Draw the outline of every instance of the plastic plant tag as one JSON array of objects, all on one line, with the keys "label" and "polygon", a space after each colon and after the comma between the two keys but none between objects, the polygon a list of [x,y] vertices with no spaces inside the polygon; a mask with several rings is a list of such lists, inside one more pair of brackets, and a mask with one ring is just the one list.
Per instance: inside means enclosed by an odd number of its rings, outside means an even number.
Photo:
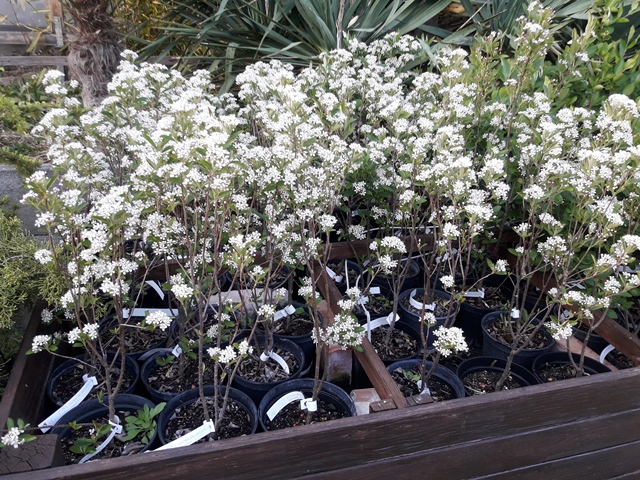
[{"label": "plastic plant tag", "polygon": [[380,294],[380,288],[376,286],[377,287],[372,287],[369,289],[369,293],[372,295],[376,295]]},{"label": "plastic plant tag", "polygon": [[164,312],[167,316],[173,317],[177,315],[177,309],[170,309],[148,308],[135,308],[133,309],[123,309],[122,313],[124,318],[135,317],[146,317],[149,313],[158,312]]},{"label": "plastic plant tag", "polygon": [[57,410],[38,425],[43,433],[46,433],[52,426],[56,425],[62,416],[81,403],[98,383],[95,376],[90,377],[85,374],[82,378],[84,384],[76,394]]},{"label": "plastic plant tag", "polygon": [[359,212],[358,210],[354,210],[350,213],[352,213],[352,217],[356,217],[360,216]]},{"label": "plastic plant tag", "polygon": [[409,297],[409,301],[411,306],[419,310],[423,309],[429,311],[434,311],[436,306],[436,304],[435,303],[429,304],[424,304],[418,301],[414,298],[417,293],[417,289],[414,289],[411,293]]},{"label": "plastic plant tag", "polygon": [[204,421],[202,425],[179,438],[156,449],[153,451],[159,451],[179,447],[192,445],[199,440],[205,437],[211,433],[215,432],[214,424],[212,420]]},{"label": "plastic plant tag", "polygon": [[484,298],[485,291],[483,290],[485,289],[481,289],[477,291],[470,291],[465,293],[464,296],[464,297],[469,298]]},{"label": "plastic plant tag", "polygon": [[293,391],[295,392],[290,392],[284,395],[277,400],[266,413],[268,417],[272,422],[278,413],[289,404],[295,401],[304,401],[305,397],[303,393],[299,391]]},{"label": "plastic plant tag", "polygon": [[417,387],[421,390],[420,393],[421,395],[424,394],[430,395],[430,391],[428,387],[422,388],[422,380],[418,380],[416,383]]},{"label": "plastic plant tag", "polygon": [[349,272],[346,258],[344,262],[344,267],[346,286],[347,290],[351,289],[350,288],[349,276]]},{"label": "plastic plant tag", "polygon": [[561,313],[560,318],[562,321],[566,321],[570,316],[571,315],[569,311],[565,309]]},{"label": "plastic plant tag", "polygon": [[276,311],[273,317],[273,320],[276,321],[293,314],[297,310],[291,305],[289,305],[283,309]]},{"label": "plastic plant tag", "polygon": [[317,401],[312,401],[312,399],[304,399],[300,401],[300,406],[301,410],[305,409],[309,412],[316,412],[317,410]]},{"label": "plastic plant tag", "polygon": [[516,319],[520,318],[520,311],[519,309],[513,308],[511,312],[511,318]]},{"label": "plastic plant tag", "polygon": [[161,288],[159,283],[155,281],[146,281],[145,283],[154,289],[156,293],[157,293],[161,300],[164,300],[165,294]]},{"label": "plastic plant tag", "polygon": [[174,357],[178,357],[182,354],[182,350],[180,346],[178,345],[176,345],[171,352],[171,353]]},{"label": "plastic plant tag", "polygon": [[604,364],[607,355],[614,350],[616,349],[613,345],[609,344],[608,346],[603,349],[600,355],[599,360],[601,364]]},{"label": "plastic plant tag", "polygon": [[277,362],[282,368],[285,372],[287,374],[291,373],[290,372],[289,367],[285,360],[280,356],[274,352],[270,352],[267,354],[263,352],[260,356],[260,360],[264,362],[265,362],[270,358]]},{"label": "plastic plant tag", "polygon": [[79,460],[77,464],[81,464],[86,462],[101,452],[112,440],[115,435],[122,433],[122,427],[118,416],[114,416],[115,422],[108,421],[112,427],[111,431],[105,440],[96,448],[94,452],[86,455]]},{"label": "plastic plant tag", "polygon": [[388,318],[389,317],[381,317],[369,322],[367,326],[368,331],[372,331],[375,329],[385,325],[389,325]]},{"label": "plastic plant tag", "polygon": [[333,270],[328,267],[326,267],[326,271],[329,277],[337,283],[338,283],[342,282],[343,278],[342,276],[336,274]]},{"label": "plastic plant tag", "polygon": [[362,296],[358,299],[357,303],[364,306],[367,302],[368,304],[368,296]]}]

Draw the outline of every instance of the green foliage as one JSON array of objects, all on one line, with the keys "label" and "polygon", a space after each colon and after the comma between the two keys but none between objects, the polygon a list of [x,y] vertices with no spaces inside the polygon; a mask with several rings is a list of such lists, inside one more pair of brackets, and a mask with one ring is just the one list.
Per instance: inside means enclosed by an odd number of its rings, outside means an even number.
[{"label": "green foliage", "polygon": [[[269,58],[304,67],[317,60],[318,54],[341,47],[345,35],[367,43],[393,32],[409,33],[437,16],[450,2],[446,0],[408,0],[401,2],[397,0],[275,0],[271,2],[256,2],[249,0],[217,0],[205,2],[198,0],[185,0],[169,11],[161,26],[163,35],[142,50],[145,56],[176,54],[201,66],[207,66],[216,76],[225,80],[223,91],[229,88],[235,75],[253,62]],[[162,4],[168,7],[175,2],[166,2]]]},{"label": "green foliage", "polygon": [[0,283],[3,287],[0,291],[0,329],[7,329],[12,327],[16,319],[16,313],[21,305],[33,305],[41,294],[48,300],[52,297],[59,297],[62,293],[60,274],[50,267],[42,265],[35,260],[34,255],[37,250],[43,246],[32,237],[23,231],[21,221],[16,217],[0,210]]},{"label": "green foliage", "polygon": [[[106,437],[110,432],[112,427],[109,423],[101,425],[94,420],[91,434],[87,437],[83,437],[76,439],[70,449],[71,452],[81,455],[87,455],[95,452],[97,447],[102,443],[104,437]],[[75,430],[78,426],[71,425]]]},{"label": "green foliage", "polygon": [[142,410],[138,410],[135,416],[126,417],[125,431],[126,435],[123,439],[123,441],[128,441],[139,437],[140,441],[145,444],[149,443],[156,429],[156,422],[155,417],[163,410],[167,402],[163,402],[151,409],[145,404]]}]

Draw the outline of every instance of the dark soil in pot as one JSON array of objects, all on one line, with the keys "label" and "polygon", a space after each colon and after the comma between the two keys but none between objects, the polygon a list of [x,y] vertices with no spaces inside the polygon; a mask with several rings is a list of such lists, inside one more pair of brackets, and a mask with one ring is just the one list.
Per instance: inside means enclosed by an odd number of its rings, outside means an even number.
[{"label": "dark soil in pot", "polygon": [[[427,383],[430,395],[436,402],[465,397],[465,391],[463,386],[460,381],[454,373],[439,364]],[[402,361],[389,365],[387,369],[405,397],[421,394],[422,391],[417,382],[420,378],[421,359]],[[428,361],[425,368],[427,372],[432,368],[433,364]]]},{"label": "dark soil in pot", "polygon": [[100,327],[100,339],[106,351],[117,351],[119,347],[119,329],[124,327],[125,337],[125,349],[126,353],[136,359],[145,352],[152,349],[165,347],[170,335],[170,329],[163,331],[157,327],[151,331],[141,327],[142,317],[132,317],[123,325],[118,325],[118,318],[112,317],[104,320]]},{"label": "dark soil in pot", "polygon": [[[480,395],[495,392],[494,388],[501,376],[503,372],[486,370],[472,372],[462,380],[466,392],[468,396]],[[502,390],[509,390],[526,386],[528,385],[520,380],[521,379],[511,374],[504,383]]]},{"label": "dark soil in pot", "polygon": [[[97,374],[98,371],[103,372],[101,368],[97,369],[83,364],[77,359],[71,359],[64,362],[53,372],[47,385],[47,394],[51,400],[56,405],[61,406],[80,390],[84,384],[82,377],[85,374],[96,377],[98,384],[94,387],[86,398],[86,400],[97,398],[98,394],[106,394],[106,387],[104,381],[105,373]],[[128,356],[125,361],[125,368],[123,380],[120,390],[123,393],[132,393],[136,387],[139,375],[139,368],[136,362]],[[121,370],[119,361],[116,361],[109,371],[109,377],[112,385],[115,385],[120,374]],[[113,359],[113,354],[108,354],[107,359],[110,363]]]},{"label": "dark soil in pot", "polygon": [[[422,289],[415,289],[416,293],[413,297],[415,301],[425,304],[435,304],[435,310],[429,310],[425,309],[425,312],[433,313],[435,317],[445,317],[449,312],[450,298],[447,293],[443,296],[429,292],[428,294]],[[410,290],[408,295],[401,294],[399,300],[399,304],[403,310],[412,314],[418,318],[422,317],[422,308],[417,308],[410,304],[410,296],[412,296],[413,290]],[[456,309],[452,307],[451,312],[454,313]]]},{"label": "dark soil in pot", "polygon": [[634,368],[634,364],[632,360],[622,353],[617,350],[613,350],[604,358],[608,361],[618,369],[623,369]]},{"label": "dark soil in pot", "polygon": [[393,311],[393,301],[384,295],[369,295],[367,303],[363,306],[359,305],[354,306],[353,312],[360,322],[366,321],[367,317],[364,308],[369,312],[370,317],[372,320],[380,317],[386,316]]},{"label": "dark soil in pot", "polygon": [[[314,384],[314,379],[295,379],[279,385],[265,395],[259,405],[260,423],[266,431],[306,425],[307,411],[300,408],[300,401],[294,401],[286,405],[272,420],[268,417],[267,412],[277,400],[287,393],[297,391],[302,392],[305,398],[311,398]],[[342,389],[328,382],[324,382],[318,398],[317,411],[312,413],[311,423],[318,423],[341,418],[355,416],[356,412],[354,403],[350,396]]]},{"label": "dark soil in pot", "polygon": [[[459,366],[457,371],[457,375],[461,380],[464,385],[467,396],[480,395],[495,392],[495,386],[503,374],[506,365],[506,361],[500,358],[483,356],[470,358],[462,362]],[[502,387],[502,391],[532,385],[538,384],[539,380],[535,375],[525,368],[517,364],[512,363],[509,375]]]},{"label": "dark soil in pot", "polygon": [[371,333],[371,344],[380,358],[387,364],[394,362],[398,360],[413,358],[418,354],[421,346],[420,341],[413,332],[405,330],[402,326],[396,324],[392,331],[390,341],[385,343],[388,331],[390,327],[385,325],[374,329]]},{"label": "dark soil in pot", "polygon": [[[554,352],[540,356],[533,362],[533,373],[536,374],[542,383],[546,383],[554,381],[577,378],[579,376],[577,366],[580,366],[580,355],[573,353],[572,357],[576,367],[572,364],[566,352]],[[583,360],[583,375],[589,376],[593,374],[611,372],[609,368],[597,361],[586,356]]]},{"label": "dark soil in pot", "polygon": [[348,280],[349,287],[354,287],[359,276],[361,275],[362,271],[361,267],[356,263],[346,259],[346,269],[345,266],[345,261],[331,261],[326,265],[330,269],[337,275],[342,277],[341,281],[335,283],[338,289],[343,295],[347,289],[347,276],[349,281]]},{"label": "dark soil in pot", "polygon": [[[75,422],[82,426],[76,430],[68,426],[61,426],[54,429],[51,433],[59,435],[66,464],[76,464],[84,457],[86,453],[76,453],[70,450],[75,441],[82,438],[90,438],[95,431],[94,420],[98,426],[108,426],[108,408],[105,397],[102,402],[94,400],[84,402],[69,412],[59,420],[60,425],[65,425],[71,422]],[[130,455],[145,451],[153,445],[156,436],[155,431],[147,443],[142,442],[141,435],[128,441],[123,440],[127,433],[123,427],[123,432],[115,437],[103,450],[93,457],[90,461]],[[126,418],[137,415],[137,411],[142,409],[145,404],[154,409],[154,404],[147,399],[133,395],[116,395],[115,404],[115,413],[118,417],[122,426],[126,426]],[[105,427],[106,434],[96,441],[97,445],[107,438],[110,428]]]},{"label": "dark soil in pot", "polygon": [[[155,354],[146,361],[141,370],[141,378],[152,398],[156,402],[169,400],[179,393],[195,388],[198,384],[198,360],[190,357],[185,358],[183,371],[181,375],[178,357],[171,361],[167,361],[169,355],[173,356],[170,351],[165,350]],[[203,381],[206,386],[215,384],[214,373],[215,363],[204,350],[203,358]]]},{"label": "dark soil in pot", "polygon": [[[158,435],[162,444],[168,443],[184,435],[201,426],[204,420],[204,411],[203,402],[199,395],[198,389],[192,389],[177,396],[168,403],[158,421]],[[224,417],[216,431],[201,439],[197,443],[235,437],[252,434],[256,431],[258,423],[257,416],[257,410],[254,403],[246,395],[235,389],[231,389]],[[204,387],[205,400],[210,416],[214,415],[215,398],[213,386]],[[218,404],[221,409],[223,405],[223,397],[226,391],[226,387],[220,386]]]}]

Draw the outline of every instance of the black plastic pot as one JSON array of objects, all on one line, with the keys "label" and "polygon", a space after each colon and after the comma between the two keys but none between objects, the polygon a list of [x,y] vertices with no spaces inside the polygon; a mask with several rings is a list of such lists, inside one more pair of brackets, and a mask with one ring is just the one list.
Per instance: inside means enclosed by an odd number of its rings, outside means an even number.
[{"label": "black plastic pot", "polygon": [[[246,379],[236,374],[231,385],[246,394],[257,404],[259,404],[264,395],[276,386],[289,380],[295,379],[300,377],[304,369],[305,361],[305,355],[301,348],[292,341],[281,338],[274,338],[274,347],[279,347],[293,354],[298,362],[299,366],[295,371],[292,371],[288,379],[274,382],[266,383],[258,382]],[[264,345],[264,336],[257,335],[252,343],[259,352]],[[245,332],[234,340],[234,342],[241,341],[248,334]]]},{"label": "black plastic pot", "polygon": [[[174,415],[176,410],[187,408],[197,400],[200,396],[198,387],[181,393],[170,400],[161,413],[158,419],[157,426],[158,440],[161,446],[167,444],[170,440],[166,438],[166,429],[169,421]],[[234,400],[240,404],[242,408],[249,416],[251,420],[251,433],[255,433],[258,425],[258,413],[255,403],[246,395],[242,392],[233,388],[229,388],[229,398]],[[206,397],[213,397],[215,393],[214,386],[204,386],[204,393]],[[219,386],[219,396],[224,396],[228,387],[224,386]]]},{"label": "black plastic pot", "polygon": [[[458,366],[457,373],[458,378],[463,381],[466,376],[474,372],[491,371],[503,374],[506,365],[506,361],[500,358],[485,356],[473,357],[464,361]],[[522,386],[526,386],[539,384],[539,380],[532,372],[518,364],[512,363],[510,370],[510,375],[518,381]]]},{"label": "black plastic pot", "polygon": [[[421,270],[418,262],[412,259],[410,260],[405,259],[401,262],[410,262],[409,266],[409,270],[403,281],[402,285],[400,287],[399,291],[403,291],[409,289],[423,286],[422,279],[420,278]],[[386,275],[378,274],[373,279],[371,282],[371,286],[379,286],[383,295],[393,291],[393,279]],[[366,280],[367,284],[368,280]]]},{"label": "black plastic pot", "polygon": [[[59,426],[51,430],[51,434],[56,434],[63,438],[70,434],[72,430],[68,424],[75,421],[79,424],[84,423],[89,423],[95,420],[108,417],[108,401],[105,396],[100,403],[99,399],[95,399],[83,402],[63,416],[58,422]],[[134,415],[146,405],[151,409],[156,406],[153,402],[148,399],[136,395],[126,394],[116,395],[114,404],[116,411],[129,411]],[[153,447],[157,437],[157,429],[148,444],[139,452],[141,453]],[[120,424],[124,426],[126,421],[125,418],[119,418]]]},{"label": "black plastic pot", "polygon": [[[456,397],[454,398],[463,398],[465,395],[465,390],[461,381],[456,374],[447,368],[438,364],[432,376],[447,384],[453,391]],[[403,370],[413,370],[417,365],[418,369],[423,361],[420,359],[415,359],[411,360],[406,360],[395,362],[388,366],[387,369],[390,374],[394,371],[399,368]],[[428,360],[426,363],[426,372],[430,371],[434,363]]]},{"label": "black plastic pot", "polygon": [[[346,261],[346,266],[347,270],[352,270],[356,271],[358,275],[362,275],[362,268],[359,264],[355,262],[350,260],[339,260],[338,262],[344,263]],[[340,282],[335,282],[337,287],[341,294],[345,295],[347,288],[347,281],[346,272],[341,276],[343,277]],[[356,286],[356,279],[349,280],[349,287],[351,288]],[[362,284],[362,280],[360,280],[360,285]]]},{"label": "black plastic pot", "polygon": [[[511,351],[511,346],[504,343],[489,333],[488,328],[490,325],[500,320],[501,316],[506,314],[502,311],[498,311],[487,314],[482,320],[481,324],[483,332],[483,356],[490,356],[505,359],[507,359]],[[545,347],[533,349],[525,349],[515,355],[513,362],[529,369],[531,368],[535,359],[541,355],[552,351],[555,346],[555,340],[543,326],[540,330],[545,338]],[[533,322],[537,321],[534,318]]]},{"label": "black plastic pot", "polygon": [[[305,366],[304,371],[308,368],[314,359],[316,354],[315,348],[315,344],[312,338],[312,330],[309,333],[301,335],[287,335],[274,333],[274,338],[279,338],[291,341],[300,347],[304,354],[305,358]],[[291,305],[296,308],[303,308],[308,314],[312,309],[306,304],[296,302],[292,302]],[[319,322],[322,323],[322,318],[318,312]],[[286,322],[286,318],[277,321],[281,322]],[[278,308],[283,308],[287,305],[279,305]]]},{"label": "black plastic pot", "polygon": [[[314,379],[295,379],[280,384],[268,392],[261,401],[258,408],[260,425],[266,432],[268,429],[265,422],[267,418],[267,413],[273,404],[284,395],[291,392],[299,391],[303,393],[306,398],[311,397],[313,391],[314,383]],[[347,416],[356,416],[356,408],[352,399],[345,391],[333,384],[325,381],[318,397],[322,401],[332,404],[337,411]]]},{"label": "black plastic pot", "polygon": [[[57,367],[51,374],[46,386],[46,393],[48,397],[54,405],[62,406],[64,402],[57,400],[53,395],[53,389],[61,375],[67,374],[77,368],[81,360],[84,360],[84,355],[80,355],[79,357],[67,360]],[[130,394],[134,392],[138,383],[140,373],[140,369],[136,361],[126,355],[125,360],[125,368],[132,374],[133,378],[132,384],[127,389],[122,392],[122,394]],[[107,359],[110,363],[114,357],[114,353],[107,353]]]},{"label": "black plastic pot", "polygon": [[[552,352],[539,356],[534,360],[532,368],[533,373],[537,376],[541,383],[545,383],[548,381],[540,375],[542,369],[549,365],[570,365],[571,363],[568,356],[568,352]],[[584,372],[589,375],[610,372],[611,370],[600,362],[588,357],[584,358],[583,368]],[[580,354],[572,353],[572,358],[576,365],[579,365],[580,361]]]},{"label": "black plastic pot", "polygon": [[[406,308],[403,304],[403,300],[412,295],[414,290],[418,296],[424,293],[424,288],[412,289],[403,291],[399,296],[398,301],[398,312],[400,316],[400,320],[396,324],[403,325],[417,333],[420,339],[420,322],[421,316]],[[454,312],[448,316],[436,317],[436,325],[431,327],[427,339],[427,348],[431,348],[436,337],[432,333],[433,330],[446,323],[452,324],[457,311],[457,305],[454,305],[452,311]],[[440,298],[449,299],[452,297],[449,294],[438,290],[433,290],[433,296]]]},{"label": "black plastic pot", "polygon": [[[146,349],[138,351],[127,351],[127,356],[137,361],[142,357],[146,358],[146,354],[150,351],[166,347],[166,346],[171,335],[173,324],[166,329],[162,338],[151,344]],[[102,336],[107,330],[108,330],[118,326],[118,319],[114,316],[109,316],[100,322],[99,331]],[[132,316],[128,320],[126,324],[139,326],[144,319],[144,317]],[[113,341],[111,341],[107,347],[108,351],[114,351],[118,348],[117,338]],[[143,331],[139,332],[142,334]]]}]

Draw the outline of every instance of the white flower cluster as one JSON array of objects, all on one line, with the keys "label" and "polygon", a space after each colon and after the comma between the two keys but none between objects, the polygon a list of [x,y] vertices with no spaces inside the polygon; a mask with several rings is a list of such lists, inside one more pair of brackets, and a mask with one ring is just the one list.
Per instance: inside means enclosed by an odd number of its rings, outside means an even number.
[{"label": "white flower cluster", "polygon": [[183,302],[187,299],[193,295],[194,291],[191,287],[186,284],[181,274],[177,274],[170,277],[171,290],[178,299]]},{"label": "white flower cluster", "polygon": [[433,332],[437,338],[434,340],[433,345],[437,352],[439,352],[443,357],[447,357],[452,354],[468,351],[468,346],[461,328],[455,327],[450,327],[448,328],[441,326]]},{"label": "white flower cluster", "polygon": [[0,443],[6,446],[11,446],[17,449],[21,445],[25,443],[25,441],[19,437],[24,433],[23,429],[13,426],[15,427],[10,428],[7,433],[3,435],[0,439]]},{"label": "white flower cluster", "polygon": [[145,320],[145,324],[154,326],[158,328],[163,331],[166,331],[167,328],[169,328],[173,320],[165,312],[158,310],[146,314]]},{"label": "white flower cluster", "polygon": [[572,336],[573,332],[571,326],[568,322],[561,322],[549,321],[545,323],[546,327],[549,331],[555,340],[564,340]]},{"label": "white flower cluster", "polygon": [[220,364],[227,365],[235,362],[241,358],[245,357],[253,352],[253,347],[249,345],[248,340],[244,339],[240,344],[229,345],[224,348],[214,347],[207,350],[208,355]]},{"label": "white flower cluster", "polygon": [[316,329],[312,333],[312,337],[315,343],[321,342],[326,345],[338,345],[344,350],[348,347],[356,347],[362,344],[365,334],[364,328],[359,325],[356,318],[350,314],[346,313],[342,313],[334,316],[334,322],[325,329],[320,328],[320,337],[316,337]]},{"label": "white flower cluster", "polygon": [[51,335],[35,335],[32,341],[32,345],[31,349],[32,353],[37,353],[48,348],[49,344],[52,339]]}]

